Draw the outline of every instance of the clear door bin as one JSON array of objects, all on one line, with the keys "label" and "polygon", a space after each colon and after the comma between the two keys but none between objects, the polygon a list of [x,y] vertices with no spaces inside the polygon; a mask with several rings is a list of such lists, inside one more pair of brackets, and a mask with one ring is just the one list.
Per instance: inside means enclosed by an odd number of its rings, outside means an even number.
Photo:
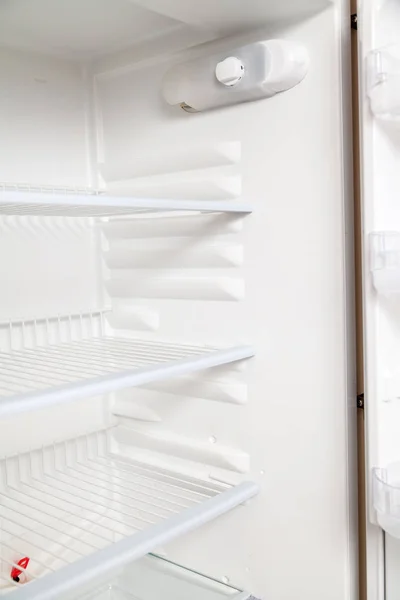
[{"label": "clear door bin", "polygon": [[370,267],[372,275],[373,285],[378,292],[386,295],[395,294],[400,294],[400,232],[378,232],[370,234]]},{"label": "clear door bin", "polygon": [[388,47],[374,50],[367,56],[367,93],[369,97],[372,112],[378,117],[385,120],[400,122],[400,45],[394,45]]},{"label": "clear door bin", "polygon": [[400,462],[396,462],[391,464],[385,468],[373,469],[373,505],[376,511],[377,521],[382,528],[393,537],[400,538]]}]

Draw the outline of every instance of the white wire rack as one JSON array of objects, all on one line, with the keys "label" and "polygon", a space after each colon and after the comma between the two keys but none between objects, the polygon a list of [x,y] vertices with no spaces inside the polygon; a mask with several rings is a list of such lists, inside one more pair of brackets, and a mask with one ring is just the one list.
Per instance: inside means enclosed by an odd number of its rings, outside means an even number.
[{"label": "white wire rack", "polygon": [[[113,574],[115,570],[146,554],[158,546],[217,517],[250,498],[258,492],[257,484],[246,482],[233,487],[198,480],[119,456],[111,453],[109,443],[112,430],[106,430],[6,459],[0,464],[0,595],[18,600],[61,600],[70,596],[71,591],[89,583],[99,585]],[[19,560],[26,557],[30,559],[26,568],[18,567]],[[18,568],[17,576],[11,572],[13,568]]]},{"label": "white wire rack", "polygon": [[97,336],[103,336],[105,332],[105,322],[107,313],[111,312],[111,308],[101,308],[97,309],[84,310],[74,313],[65,313],[43,316],[30,316],[4,320],[0,321],[0,349],[13,351],[30,346],[40,346],[91,338]]},{"label": "white wire rack", "polygon": [[126,338],[96,337],[71,342],[0,352],[0,417],[45,407],[57,403],[63,403],[84,397],[101,395],[127,387],[139,385],[208,368],[251,357],[255,354],[251,346],[240,346],[223,350],[210,347],[165,343]]},{"label": "white wire rack", "polygon": [[236,201],[190,200],[179,200],[140,198],[122,196],[112,196],[94,191],[84,191],[73,189],[58,190],[46,187],[40,188],[15,186],[15,188],[6,184],[0,185],[0,214],[7,215],[63,216],[105,216],[122,215],[152,211],[189,211],[251,213],[251,207],[247,204]]}]

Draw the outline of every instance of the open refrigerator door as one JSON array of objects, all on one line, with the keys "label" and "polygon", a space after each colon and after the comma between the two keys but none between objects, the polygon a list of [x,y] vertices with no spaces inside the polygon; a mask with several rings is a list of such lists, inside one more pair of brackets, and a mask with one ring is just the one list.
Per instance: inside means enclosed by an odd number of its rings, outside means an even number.
[{"label": "open refrigerator door", "polygon": [[399,600],[400,596],[399,566],[400,562],[400,345],[400,78],[400,48],[398,32],[400,25],[400,3],[390,0],[374,1],[366,0],[359,2],[357,24],[358,32],[361,145],[361,210],[363,270],[364,351],[366,470],[367,554],[367,595],[373,599]]}]

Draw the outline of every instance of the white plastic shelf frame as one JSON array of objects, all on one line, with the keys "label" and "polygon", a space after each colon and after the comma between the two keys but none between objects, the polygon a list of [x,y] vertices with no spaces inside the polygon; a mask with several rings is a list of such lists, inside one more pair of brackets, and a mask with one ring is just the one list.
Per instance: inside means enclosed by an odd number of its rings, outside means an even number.
[{"label": "white plastic shelf frame", "polygon": [[243,202],[226,200],[183,200],[142,198],[123,196],[114,196],[92,191],[80,192],[76,190],[68,190],[60,191],[44,188],[40,189],[30,188],[15,189],[0,185],[0,215],[70,216],[103,216],[123,215],[146,211],[188,211],[248,213],[252,212],[251,206]]},{"label": "white plastic shelf frame", "polygon": [[55,404],[69,402],[80,398],[104,394],[124,388],[143,384],[185,374],[251,357],[255,354],[251,346],[241,346],[224,349],[217,349],[212,347],[165,343],[126,338],[99,337],[40,347],[28,348],[7,352],[0,352],[0,418],[10,415],[46,407]]},{"label": "white plastic shelf frame", "polygon": [[[2,597],[17,600],[61,600],[72,597],[71,592],[102,584],[117,573],[119,569],[171,540],[212,520],[256,495],[258,491],[257,484],[245,482],[233,487],[209,481],[202,481],[156,467],[137,462],[112,453],[110,442],[113,431],[109,429],[52,445],[35,451],[5,459],[0,464],[0,593]],[[25,557],[30,559],[25,569],[17,564]],[[18,568],[18,577],[12,577],[12,568]]]}]

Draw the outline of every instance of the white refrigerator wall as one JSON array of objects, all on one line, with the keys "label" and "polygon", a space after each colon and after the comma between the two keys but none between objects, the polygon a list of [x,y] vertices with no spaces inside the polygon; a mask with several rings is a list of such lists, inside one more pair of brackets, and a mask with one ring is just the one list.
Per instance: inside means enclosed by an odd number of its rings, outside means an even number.
[{"label": "white refrigerator wall", "polygon": [[[96,79],[96,110],[99,133],[98,154],[102,172],[110,189],[153,195],[187,192],[184,179],[196,176],[196,169],[209,169],[208,156],[219,143],[239,142],[242,157],[235,164],[200,172],[194,194],[238,194],[255,205],[255,213],[245,220],[242,238],[244,261],[233,277],[244,279],[245,290],[223,302],[196,302],[160,300],[160,286],[153,299],[140,302],[160,314],[159,336],[169,338],[183,335],[204,341],[253,341],[257,355],[249,366],[247,402],[242,406],[198,401],[177,395],[167,407],[168,397],[150,395],[148,402],[162,417],[159,423],[135,425],[135,431],[153,436],[172,449],[185,442],[188,450],[201,443],[219,445],[232,455],[232,472],[243,470],[263,487],[261,494],[246,507],[164,550],[168,557],[230,581],[267,598],[348,598],[354,590],[356,573],[350,571],[350,557],[356,541],[350,526],[354,473],[348,474],[348,437],[355,414],[354,381],[347,388],[345,264],[345,218],[343,132],[341,77],[341,18],[347,18],[347,12],[338,15],[338,6],[289,30],[274,30],[272,37],[285,37],[304,43],[311,57],[310,72],[301,85],[270,100],[242,105],[225,110],[192,115],[166,106],[160,94],[162,77],[171,64],[169,60],[145,62],[134,67],[99,74]],[[164,176],[156,158],[160,151],[170,157],[186,146],[210,147],[191,164],[177,165]],[[218,268],[204,271],[206,277],[214,276],[217,301],[218,278],[228,272]],[[203,51],[239,46],[243,38],[213,45]],[[172,62],[198,55],[200,49],[178,55]],[[175,275],[190,278],[194,271],[177,270]],[[161,269],[156,276],[171,276]],[[204,187],[208,177],[213,183]]]},{"label": "white refrigerator wall", "polygon": [[79,64],[38,54],[0,47],[0,71],[4,89],[0,99],[1,163],[0,182],[24,183],[62,187],[84,187],[88,186],[87,141],[87,113],[88,107],[85,97],[82,69]]},{"label": "white refrigerator wall", "polygon": [[[113,327],[129,320],[123,308],[135,306],[132,330],[136,336],[213,344],[253,343],[257,356],[245,367],[208,374],[194,386],[202,386],[200,399],[173,384],[117,396],[115,412],[126,429],[124,451],[133,445],[159,462],[227,478],[253,480],[263,489],[249,504],[160,551],[167,557],[267,598],[317,600],[321,599],[356,598],[354,427],[356,409],[352,350],[346,343],[353,313],[346,284],[352,256],[345,254],[352,223],[346,221],[350,204],[349,183],[348,99],[342,88],[349,53],[343,33],[349,12],[346,0],[298,25],[225,40],[206,47],[134,64],[135,53],[96,62],[93,88],[86,70],[76,63],[3,50],[0,68],[9,83],[7,95],[0,100],[2,170],[5,181],[78,187],[100,184],[112,191],[143,196],[243,199],[254,204],[254,213],[246,218],[229,218],[220,225],[202,220],[184,224],[191,237],[180,237],[171,221],[148,228],[151,241],[98,238],[83,219],[78,227],[65,218],[7,217],[1,222],[16,249],[4,269],[3,278],[15,284],[0,312],[1,319],[36,313],[41,302],[29,290],[33,271],[52,277],[55,286],[45,294],[44,313],[71,312],[111,303]],[[172,63],[205,53],[234,48],[252,39],[288,38],[305,44],[311,58],[308,76],[298,87],[267,100],[235,106],[224,110],[192,115],[167,106],[161,98],[161,77]],[[103,402],[87,402],[30,415],[0,425],[1,453],[30,448],[85,431],[98,429],[111,421]],[[220,378],[230,387],[215,395],[234,398],[235,402],[211,401],[207,382]],[[125,269],[118,262],[122,251],[146,257],[153,247],[157,254]],[[114,252],[114,266],[95,261],[101,242],[103,253]],[[171,247],[174,258],[172,270],[162,257]],[[131,415],[125,405],[133,402],[143,408]],[[53,235],[51,256],[45,258],[44,247]]]}]

